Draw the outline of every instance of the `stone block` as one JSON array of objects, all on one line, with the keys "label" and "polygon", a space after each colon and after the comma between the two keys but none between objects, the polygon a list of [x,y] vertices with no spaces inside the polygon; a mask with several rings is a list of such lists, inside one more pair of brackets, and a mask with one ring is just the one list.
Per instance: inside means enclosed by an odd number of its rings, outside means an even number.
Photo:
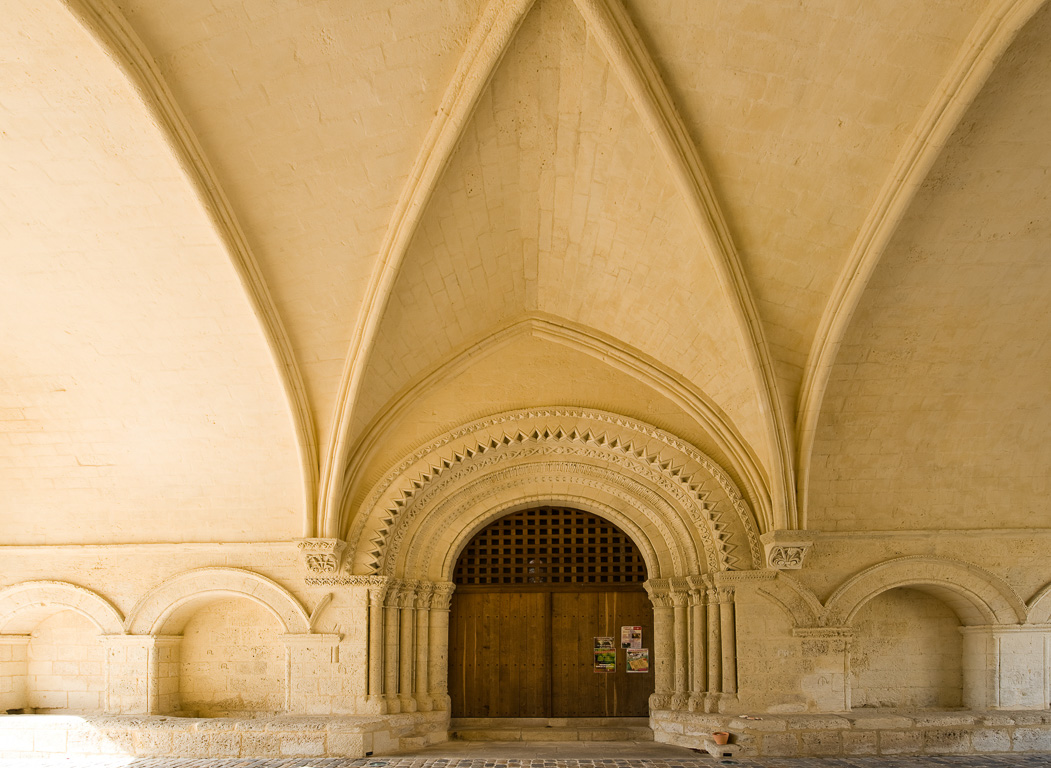
[{"label": "stone block", "polygon": [[[134,755],[143,757],[164,756],[174,754],[173,747],[172,732],[151,729],[147,727],[133,730],[130,734],[133,740]],[[195,753],[191,753],[186,756],[203,756]]]},{"label": "stone block", "polygon": [[798,735],[794,733],[769,733],[762,736],[759,745],[759,754],[763,757],[794,757],[801,754]]},{"label": "stone block", "polygon": [[971,733],[971,742],[973,750],[980,753],[998,753],[1011,751],[1011,740],[1009,731],[1005,728],[979,728]]},{"label": "stone block", "polygon": [[400,746],[398,740],[392,737],[389,731],[383,730],[378,730],[371,733],[372,745],[372,751],[376,754],[383,754],[392,752],[397,750]]},{"label": "stone block", "polygon": [[874,755],[878,753],[877,740],[877,731],[847,731],[842,734],[843,755]]},{"label": "stone block", "polygon": [[914,726],[914,719],[905,716],[873,713],[858,714],[852,713],[844,717],[854,728],[870,730],[905,730]]},{"label": "stone block", "polygon": [[239,733],[232,731],[217,732],[208,733],[204,740],[208,757],[236,757],[240,756],[241,750],[241,739]]},{"label": "stone block", "polygon": [[96,755],[101,753],[100,734],[96,729],[88,727],[77,727],[68,731],[66,735],[66,753],[72,755]]},{"label": "stone block", "polygon": [[367,750],[365,746],[365,735],[357,732],[340,731],[338,732],[329,732],[326,736],[326,752],[327,756],[357,758],[364,757]]},{"label": "stone block", "polygon": [[1036,711],[1018,711],[1010,713],[1015,725],[1033,725],[1048,724],[1051,720],[1047,713]]},{"label": "stone block", "polygon": [[972,749],[969,730],[954,728],[937,728],[924,730],[924,751],[928,754],[959,754],[970,753]]},{"label": "stone block", "polygon": [[254,757],[261,758],[281,756],[281,743],[279,734],[265,731],[243,731],[240,738],[241,744],[240,757]]},{"label": "stone block", "polygon": [[451,736],[456,739],[467,741],[484,741],[488,740],[509,741],[522,741],[522,734],[520,730],[512,729],[472,730],[466,729],[456,731]]},{"label": "stone block", "polygon": [[1012,738],[1012,752],[1051,752],[1051,729],[1031,727],[1017,727],[1014,731]]},{"label": "stone block", "polygon": [[842,730],[850,727],[850,721],[843,717],[834,715],[809,715],[805,716],[791,716],[785,718],[787,730],[800,731],[831,730]]},{"label": "stone block", "polygon": [[0,733],[0,753],[7,754],[9,753],[20,752],[32,753],[34,749],[34,731],[28,728],[24,729],[16,728],[5,728]]},{"label": "stone block", "polygon": [[841,731],[822,731],[804,732],[800,734],[800,739],[802,754],[810,756],[829,756],[842,754],[842,746]]},{"label": "stone block", "polygon": [[919,731],[911,731],[886,730],[878,732],[878,738],[879,754],[883,755],[906,754],[919,754],[923,745],[923,734]]},{"label": "stone block", "polygon": [[170,751],[163,754],[172,755],[177,755],[181,757],[198,758],[209,757],[209,751],[208,738],[193,730],[182,730],[171,733]]},{"label": "stone block", "polygon": [[[578,737],[577,731],[573,729],[565,729],[553,728],[551,729],[535,729],[520,733],[519,739],[525,741],[538,741],[542,742],[549,741],[575,741]],[[590,740],[598,740],[596,739],[587,739]]]},{"label": "stone block", "polygon": [[282,733],[280,739],[280,756],[295,757],[312,757],[325,755],[325,739],[324,734],[306,734],[296,733],[292,734]]},{"label": "stone block", "polygon": [[976,714],[968,713],[943,712],[939,713],[917,715],[914,719],[915,726],[922,729],[937,728],[951,728],[957,726],[971,726],[975,724],[979,718]]},{"label": "stone block", "polygon": [[[782,718],[745,719],[734,718],[726,729],[733,731],[774,732],[784,732],[787,728],[787,722]],[[720,730],[717,724],[709,730],[711,731]]]},{"label": "stone block", "polygon": [[65,728],[60,726],[49,728],[38,728],[33,731],[33,737],[34,750],[39,753],[65,753],[67,749],[67,732]]},{"label": "stone block", "polygon": [[985,712],[976,718],[976,724],[980,725],[995,726],[1010,726],[1015,725],[1015,719],[1008,714],[995,712]]}]

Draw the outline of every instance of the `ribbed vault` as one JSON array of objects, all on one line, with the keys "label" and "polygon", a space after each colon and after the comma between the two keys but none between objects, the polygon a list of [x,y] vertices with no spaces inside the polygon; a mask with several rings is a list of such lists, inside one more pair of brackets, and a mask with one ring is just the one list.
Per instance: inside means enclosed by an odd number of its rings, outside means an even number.
[{"label": "ribbed vault", "polygon": [[[0,40],[7,64],[0,79],[4,134],[0,143],[0,216],[4,278],[0,283],[0,390],[4,395],[0,450],[0,537],[6,543],[74,543],[173,540],[254,540],[293,536],[304,529],[304,482],[288,400],[262,328],[223,241],[179,163],[167,136],[126,76],[62,4],[8,4]],[[182,522],[177,533],[169,529],[173,518]]]},{"label": "ribbed vault", "polygon": [[1051,108],[1051,9],[1043,8],[1022,31],[948,143],[872,277],[833,369],[815,444],[811,478],[810,524],[819,529],[968,528],[995,519],[998,527],[1027,527],[1041,519],[1051,459],[1043,427],[1051,418],[1046,392],[1051,350],[1044,340],[1051,334],[1051,268],[1045,243],[1051,230],[1051,145],[1046,140]]}]

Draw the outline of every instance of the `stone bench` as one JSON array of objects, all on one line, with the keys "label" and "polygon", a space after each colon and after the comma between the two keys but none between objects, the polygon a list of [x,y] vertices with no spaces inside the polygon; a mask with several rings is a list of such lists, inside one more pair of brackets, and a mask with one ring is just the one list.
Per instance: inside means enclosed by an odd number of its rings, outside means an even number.
[{"label": "stone bench", "polygon": [[738,756],[749,757],[981,754],[1051,752],[1051,711],[921,711],[857,710],[843,714],[783,715],[758,714],[749,716],[662,711],[651,713],[651,726],[657,741],[706,751],[714,731],[728,731]]},{"label": "stone bench", "polygon": [[0,759],[69,756],[126,755],[140,757],[362,757],[373,754],[404,752],[447,740],[448,714],[435,712],[377,716],[278,716],[262,718],[202,718],[152,716],[0,715]]}]

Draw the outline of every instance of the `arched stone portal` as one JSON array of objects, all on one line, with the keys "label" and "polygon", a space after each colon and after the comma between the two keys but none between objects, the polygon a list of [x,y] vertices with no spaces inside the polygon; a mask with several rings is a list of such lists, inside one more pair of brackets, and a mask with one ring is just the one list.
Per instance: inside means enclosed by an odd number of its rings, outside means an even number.
[{"label": "arched stone portal", "polygon": [[404,459],[373,487],[346,526],[347,547],[344,582],[368,587],[368,708],[379,713],[448,709],[448,613],[456,558],[473,535],[492,521],[523,509],[545,506],[570,507],[607,519],[630,535],[644,559],[649,577],[644,585],[654,609],[653,672],[655,688],[650,707],[716,710],[736,693],[736,645],[732,579],[725,579],[727,572],[762,568],[760,536],[746,498],[722,469],[696,448],[653,426],[608,412],[556,408],[499,414],[450,431]]},{"label": "arched stone portal", "polygon": [[[646,567],[640,552],[625,533],[603,517],[573,509],[540,506],[505,515],[476,533],[461,552],[454,573],[455,590],[450,617],[450,690],[453,717],[636,717],[648,715],[648,699],[655,690],[649,662],[653,636],[653,608],[645,591]],[[639,627],[631,647],[621,647],[621,627]]]}]

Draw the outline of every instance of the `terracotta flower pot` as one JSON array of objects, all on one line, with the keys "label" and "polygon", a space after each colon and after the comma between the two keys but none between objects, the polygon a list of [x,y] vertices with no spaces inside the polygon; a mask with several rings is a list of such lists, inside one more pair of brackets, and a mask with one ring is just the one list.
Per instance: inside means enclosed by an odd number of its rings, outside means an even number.
[{"label": "terracotta flower pot", "polygon": [[726,745],[728,742],[730,734],[727,732],[718,731],[720,732],[713,732],[712,737],[716,745]]}]

